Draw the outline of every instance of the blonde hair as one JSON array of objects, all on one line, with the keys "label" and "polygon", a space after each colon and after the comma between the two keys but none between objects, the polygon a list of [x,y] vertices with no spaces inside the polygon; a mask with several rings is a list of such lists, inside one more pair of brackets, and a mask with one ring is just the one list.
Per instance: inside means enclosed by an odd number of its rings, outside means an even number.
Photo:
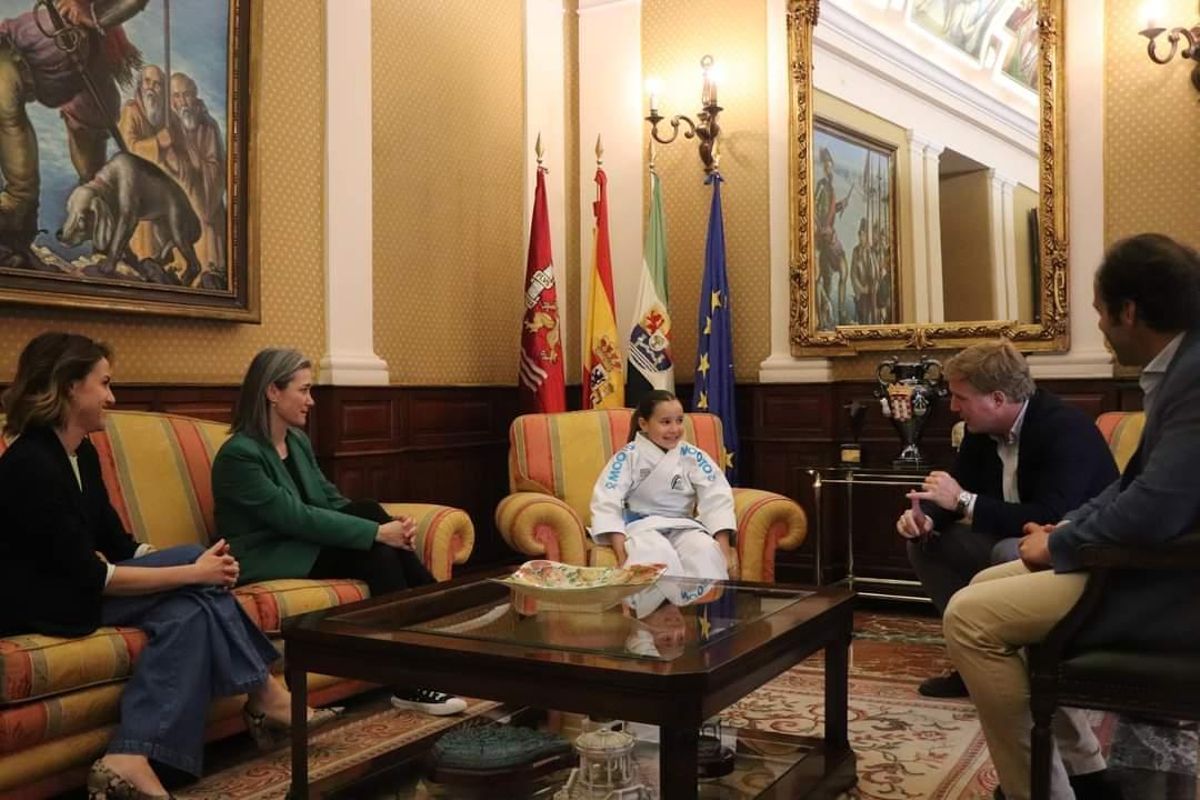
[{"label": "blonde hair", "polygon": [[945,365],[945,373],[949,379],[966,381],[979,392],[986,394],[997,391],[1002,392],[1011,402],[1022,402],[1031,396],[1036,388],[1024,356],[1006,339],[974,345],[963,350],[947,361]]},{"label": "blonde hair", "polygon": [[30,427],[58,427],[64,424],[70,407],[70,389],[74,383],[84,380],[101,359],[113,360],[111,348],[84,335],[60,332],[47,332],[36,337],[28,343],[21,353],[13,381],[0,400],[5,416],[4,433],[15,437]]}]

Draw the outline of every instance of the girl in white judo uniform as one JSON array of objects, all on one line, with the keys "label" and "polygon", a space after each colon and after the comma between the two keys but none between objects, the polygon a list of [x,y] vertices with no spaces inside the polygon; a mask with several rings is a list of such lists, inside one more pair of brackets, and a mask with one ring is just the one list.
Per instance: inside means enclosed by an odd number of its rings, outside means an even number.
[{"label": "girl in white judo uniform", "polygon": [[[684,441],[683,406],[672,393],[659,390],[649,393],[633,412],[630,442],[612,457],[596,481],[591,502],[591,535],[597,543],[611,545],[620,564],[666,563],[666,575],[716,580],[728,579],[736,521],[732,492],[720,465],[706,452]],[[667,599],[679,606],[693,602],[707,591],[708,585],[701,583],[688,587],[669,585],[660,591],[657,585],[630,600],[639,618]]]}]

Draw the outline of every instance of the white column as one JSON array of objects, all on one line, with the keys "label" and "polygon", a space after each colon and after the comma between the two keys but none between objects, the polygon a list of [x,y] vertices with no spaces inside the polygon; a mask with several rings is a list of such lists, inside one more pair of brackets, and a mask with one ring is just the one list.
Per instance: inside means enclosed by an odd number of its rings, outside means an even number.
[{"label": "white column", "polygon": [[912,226],[911,237],[914,244],[913,277],[915,289],[914,322],[944,322],[944,305],[941,251],[939,162],[944,147],[910,129],[907,133],[910,164],[910,204],[912,211]]},{"label": "white column", "polygon": [[1058,156],[1067,160],[1070,258],[1068,281],[1071,345],[1068,353],[1055,355],[1034,355],[1028,358],[1034,378],[1084,378],[1112,376],[1112,358],[1096,325],[1096,315],[1091,306],[1093,278],[1104,252],[1104,170],[1103,153],[1104,107],[1104,52],[1094,43],[1105,41],[1104,4],[1088,0],[1066,0],[1066,64],[1061,73],[1068,81],[1065,113],[1067,152]]},{"label": "white column", "polygon": [[587,303],[592,262],[596,163],[595,147],[598,134],[603,139],[603,168],[608,178],[609,222],[618,333],[623,341],[631,328],[642,261],[643,235],[642,186],[645,179],[643,144],[642,71],[641,60],[641,0],[579,0],[579,79],[580,221],[582,325],[586,325]]},{"label": "white column", "polygon": [[989,186],[990,246],[992,256],[993,318],[999,320],[1017,320],[1019,316],[1016,276],[1015,232],[1013,222],[1013,195],[1014,181],[997,173],[994,169],[988,169]]},{"label": "white column", "polygon": [[[910,211],[910,227],[905,236],[912,244],[912,263],[915,294],[914,319],[923,321],[928,319],[929,310],[928,295],[923,289],[928,283],[928,263],[930,246],[926,218],[924,153],[926,142],[909,129],[907,135],[910,182],[908,204]],[[940,249],[940,241],[933,246]],[[935,213],[941,213],[935,208]]]},{"label": "white column", "polygon": [[796,359],[790,353],[790,238],[791,234],[789,164],[790,75],[786,26],[780,22],[786,18],[788,0],[767,0],[767,66],[769,234],[771,334],[771,353],[759,366],[759,381],[765,383],[823,383],[832,381],[831,361],[820,357]]},{"label": "white column", "polygon": [[[525,114],[525,252],[528,252],[530,223],[535,193],[537,165],[535,146],[540,133],[545,156],[543,163],[548,170],[545,179],[559,318],[562,322],[567,319],[571,301],[566,292],[565,258],[567,209],[565,192],[567,164],[570,160],[565,152],[566,140],[564,9],[562,0],[525,0],[524,12]],[[570,331],[560,324],[561,343],[564,353],[573,345]]]},{"label": "white column", "polygon": [[370,0],[342,0],[326,4],[325,239],[326,349],[319,366],[319,383],[342,385],[374,385],[389,383],[388,366],[373,350],[372,117],[372,45]]}]

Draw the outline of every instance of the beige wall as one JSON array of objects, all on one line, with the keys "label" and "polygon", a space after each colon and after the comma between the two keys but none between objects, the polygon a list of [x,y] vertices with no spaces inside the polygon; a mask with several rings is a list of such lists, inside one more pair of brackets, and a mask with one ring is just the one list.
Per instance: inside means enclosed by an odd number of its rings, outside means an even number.
[{"label": "beige wall", "polygon": [[946,321],[986,320],[993,317],[993,299],[990,215],[989,206],[990,187],[987,171],[979,171],[940,179],[939,186],[943,296]]},{"label": "beige wall", "polygon": [[264,0],[260,82],[257,91],[260,117],[255,121],[261,180],[261,217],[262,325],[7,306],[0,306],[0,380],[11,379],[19,350],[31,336],[48,329],[69,329],[108,341],[116,350],[115,376],[118,382],[166,382],[213,383],[238,382],[252,355],[262,347],[277,343],[296,347],[319,359],[324,341],[323,217],[324,3],[319,0]]},{"label": "beige wall", "polygon": [[409,384],[515,384],[524,276],[524,220],[522,4],[514,0],[486,3],[469,0],[410,0],[373,4],[374,212],[375,351],[388,362],[391,382]]},{"label": "beige wall", "polygon": [[[1191,192],[1192,177],[1200,166],[1200,126],[1197,121],[1199,95],[1188,79],[1193,63],[1176,58],[1162,67],[1148,60],[1145,39],[1136,33],[1145,22],[1138,19],[1143,0],[1106,0],[1105,137],[1105,244],[1139,232],[1157,231],[1200,246],[1200,205]],[[1197,17],[1195,0],[1164,0],[1162,25],[1193,25]]]},{"label": "beige wall", "polygon": [[[660,77],[666,85],[661,113],[695,115],[700,107],[701,74],[699,60],[708,53],[724,66],[726,82],[719,90],[722,159],[720,166],[725,181],[722,188],[728,274],[732,304],[735,374],[739,381],[757,380],[759,364],[770,353],[769,240],[769,204],[767,180],[766,20],[765,3],[721,0],[642,0],[642,49],[643,75]],[[668,239],[668,289],[673,319],[673,351],[678,382],[693,382],[698,334],[697,317],[711,189],[706,184],[696,142],[680,137],[673,145],[658,148],[657,170],[661,178]]]}]

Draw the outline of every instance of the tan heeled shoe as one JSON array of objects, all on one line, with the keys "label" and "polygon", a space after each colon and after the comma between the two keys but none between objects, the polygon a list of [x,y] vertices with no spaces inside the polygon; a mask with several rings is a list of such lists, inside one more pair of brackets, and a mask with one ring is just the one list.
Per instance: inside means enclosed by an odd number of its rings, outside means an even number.
[{"label": "tan heeled shoe", "polygon": [[100,760],[96,760],[90,768],[87,780],[87,790],[89,800],[173,800],[173,796],[169,794],[163,795],[146,793],[138,789],[126,779],[120,776]]},{"label": "tan heeled shoe", "polygon": [[[242,714],[248,732],[260,751],[266,752],[282,747],[290,742],[291,728],[289,724],[268,718],[264,713],[253,712],[247,703],[243,708]],[[307,722],[307,729],[311,731],[337,719],[344,713],[344,707],[328,707],[314,710]]]}]

